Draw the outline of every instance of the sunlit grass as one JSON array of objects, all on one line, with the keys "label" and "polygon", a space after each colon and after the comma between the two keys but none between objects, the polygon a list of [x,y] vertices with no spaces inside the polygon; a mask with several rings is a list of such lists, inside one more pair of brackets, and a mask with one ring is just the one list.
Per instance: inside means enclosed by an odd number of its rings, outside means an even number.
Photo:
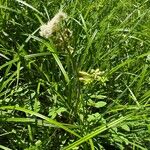
[{"label": "sunlit grass", "polygon": [[[139,149],[148,150],[150,146],[149,133],[150,135],[150,119],[149,115],[150,111],[150,64],[150,50],[150,13],[148,0],[141,1],[119,0],[114,1],[110,0],[105,1],[101,0],[89,1],[90,0],[76,1],[27,1],[17,0],[13,1],[1,0],[0,5],[0,108],[1,120],[0,143],[0,149],[23,149],[27,150],[56,149],[82,149],[86,150],[90,149],[94,150],[105,149]],[[67,17],[62,20],[55,31],[48,38],[40,37],[40,27],[54,17],[60,10],[66,13]]]}]

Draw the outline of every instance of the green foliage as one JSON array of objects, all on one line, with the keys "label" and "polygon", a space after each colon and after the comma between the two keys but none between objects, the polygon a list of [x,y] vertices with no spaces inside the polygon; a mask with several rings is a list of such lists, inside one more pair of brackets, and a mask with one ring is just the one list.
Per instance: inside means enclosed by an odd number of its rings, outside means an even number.
[{"label": "green foliage", "polygon": [[[148,150],[150,146],[150,142],[149,138],[150,132],[150,65],[150,13],[148,0],[114,0],[93,0],[71,0],[67,1],[63,0],[59,1],[58,0],[44,1],[1,0],[0,3],[0,129],[0,148],[7,150],[13,149],[26,150],[37,150],[82,149],[86,150],[90,149],[94,150],[105,149],[137,149]],[[41,37],[39,33],[41,25],[48,22],[60,9],[68,15],[67,19],[60,22],[58,29],[48,38]]]}]

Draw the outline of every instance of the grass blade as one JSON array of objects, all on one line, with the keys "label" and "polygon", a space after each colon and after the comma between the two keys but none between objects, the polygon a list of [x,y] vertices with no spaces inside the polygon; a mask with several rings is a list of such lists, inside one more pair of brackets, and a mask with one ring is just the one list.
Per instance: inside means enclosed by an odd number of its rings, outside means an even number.
[{"label": "grass blade", "polygon": [[1,107],[0,108],[2,110],[8,109],[11,110],[16,110],[21,111],[27,113],[31,115],[33,115],[42,119],[48,122],[53,125],[57,126],[74,135],[78,137],[80,137],[78,134],[66,127],[61,124],[63,123],[60,123],[47,117],[43,115],[30,110],[24,108],[13,106],[3,106]]},{"label": "grass blade", "polygon": [[35,8],[29,4],[24,1],[20,0],[15,0],[18,2],[30,8],[34,11],[41,15],[44,15],[40,12]]},{"label": "grass blade", "polygon": [[116,126],[127,119],[131,118],[130,117],[130,115],[128,115],[124,117],[121,117],[118,119],[112,122],[107,125],[104,125],[100,127],[100,128],[95,131],[94,131],[91,133],[81,138],[77,141],[64,148],[64,150],[68,150],[72,149],[86,141],[103,132],[104,131],[105,131],[112,127]]},{"label": "grass blade", "polygon": [[0,148],[4,150],[13,150],[9,148],[2,145],[0,145]]}]

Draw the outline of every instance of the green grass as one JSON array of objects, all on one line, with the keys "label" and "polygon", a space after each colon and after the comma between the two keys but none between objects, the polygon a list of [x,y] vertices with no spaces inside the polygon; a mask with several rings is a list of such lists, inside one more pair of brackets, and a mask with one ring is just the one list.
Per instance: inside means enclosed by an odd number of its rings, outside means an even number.
[{"label": "green grass", "polygon": [[[110,149],[148,150],[150,146],[150,142],[149,138],[150,132],[150,55],[150,4],[148,0],[106,0],[108,1],[100,0],[71,0],[67,1],[61,0],[28,1],[16,0],[12,1],[2,0],[0,2],[0,129],[0,149],[9,150],[57,150],[62,149],[66,150],[77,149],[89,150]],[[47,39],[40,36],[39,31],[41,25],[48,22],[59,10],[63,10],[69,17],[61,22],[59,30]]]}]

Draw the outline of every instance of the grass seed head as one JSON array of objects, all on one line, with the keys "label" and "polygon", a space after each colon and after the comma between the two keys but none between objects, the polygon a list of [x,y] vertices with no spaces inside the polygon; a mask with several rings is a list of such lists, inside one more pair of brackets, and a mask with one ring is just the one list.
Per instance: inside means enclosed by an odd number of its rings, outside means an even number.
[{"label": "grass seed head", "polygon": [[41,26],[40,28],[40,32],[39,32],[42,37],[49,38],[52,34],[53,33],[57,31],[58,29],[59,31],[59,23],[63,20],[67,18],[67,16],[64,12],[60,11],[48,22],[48,23]]}]

